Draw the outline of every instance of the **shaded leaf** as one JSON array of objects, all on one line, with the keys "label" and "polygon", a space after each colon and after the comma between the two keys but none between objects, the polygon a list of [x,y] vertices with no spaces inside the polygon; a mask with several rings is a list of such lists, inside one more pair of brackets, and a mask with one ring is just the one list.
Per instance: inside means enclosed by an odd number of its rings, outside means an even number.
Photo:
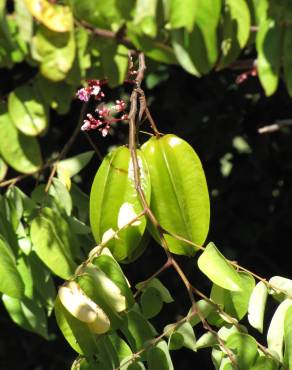
[{"label": "shaded leaf", "polygon": [[40,259],[57,275],[65,279],[69,278],[73,274],[75,269],[77,266],[73,259],[76,257],[75,251],[77,246],[72,244],[76,242],[72,237],[72,233],[65,219],[49,208],[43,208],[40,214],[32,220],[31,229],[31,237],[34,249]]},{"label": "shaded leaf", "polygon": [[24,135],[34,136],[38,135],[44,132],[47,127],[48,123],[47,116],[47,109],[43,104],[36,90],[32,87],[28,85],[25,86],[17,87],[14,91],[9,94],[8,101],[8,108],[10,116],[17,129],[21,131]]},{"label": "shaded leaf", "polygon": [[262,356],[258,358],[255,363],[251,370],[278,370],[278,364],[270,358],[268,357]]},{"label": "shaded leaf", "polygon": [[[164,332],[166,332],[166,335],[169,336],[168,346],[170,350],[176,350],[185,347],[193,351],[196,351],[196,339],[194,331],[190,323],[189,322],[185,322],[180,325],[172,324],[169,325],[164,328]],[[169,333],[169,328],[170,330],[173,325],[174,329],[174,330]]]},{"label": "shaded leaf", "polygon": [[8,295],[14,298],[21,298],[24,292],[24,286],[19,273],[16,267],[16,262],[13,253],[10,248],[5,239],[0,235],[0,277],[1,275],[0,284],[0,292]]},{"label": "shaded leaf", "polygon": [[163,306],[163,302],[160,294],[159,291],[154,288],[149,287],[151,288],[148,288],[142,293],[141,298],[141,302],[142,312],[146,319],[149,319],[154,317],[161,311]]},{"label": "shaded leaf", "polygon": [[147,359],[148,369],[151,370],[174,370],[173,364],[169,353],[168,347],[165,341],[161,339],[154,347],[150,348],[147,352]]},{"label": "shaded leaf", "polygon": [[25,297],[21,299],[13,298],[5,294],[2,297],[4,305],[12,320],[17,324],[23,328],[29,331],[36,333],[40,335],[46,339],[48,339],[47,325],[47,321],[45,313],[43,308],[36,302]]}]

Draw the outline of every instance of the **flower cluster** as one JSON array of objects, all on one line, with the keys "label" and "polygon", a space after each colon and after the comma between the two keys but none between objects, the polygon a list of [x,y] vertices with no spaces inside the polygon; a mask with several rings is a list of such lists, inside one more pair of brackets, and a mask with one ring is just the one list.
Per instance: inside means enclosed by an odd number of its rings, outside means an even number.
[{"label": "flower cluster", "polygon": [[[95,110],[98,116],[96,119],[93,115],[89,113],[85,116],[88,117],[85,119],[81,128],[82,131],[87,131],[96,129],[101,132],[102,136],[105,137],[109,132],[112,123],[117,122],[128,119],[128,116],[125,112],[126,107],[126,103],[122,100],[116,100],[114,105],[111,108],[101,103]],[[105,96],[100,87],[107,82],[104,80],[88,80],[88,86],[83,88],[78,91],[76,95],[79,100],[85,101],[89,101],[90,97],[94,96],[95,100],[100,100],[105,97]],[[123,113],[120,117],[115,117],[114,115]]]},{"label": "flower cluster", "polygon": [[105,96],[101,89],[101,86],[106,83],[106,80],[87,80],[88,86],[80,89],[77,91],[76,95],[79,100],[87,102],[91,98],[89,97],[94,96],[96,100],[101,100]]}]

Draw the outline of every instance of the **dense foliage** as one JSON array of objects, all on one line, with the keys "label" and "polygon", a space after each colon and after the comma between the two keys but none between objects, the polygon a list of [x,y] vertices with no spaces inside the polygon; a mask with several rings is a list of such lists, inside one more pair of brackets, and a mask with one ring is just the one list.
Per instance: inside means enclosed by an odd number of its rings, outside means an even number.
[{"label": "dense foliage", "polygon": [[[184,360],[177,360],[175,351],[184,348],[194,352],[189,361],[197,361],[203,348],[210,348],[208,366],[218,369],[288,369],[292,367],[292,281],[284,277],[284,267],[267,270],[248,259],[264,261],[264,252],[257,248],[262,239],[275,244],[278,238],[272,235],[276,227],[266,224],[265,213],[280,224],[289,218],[289,170],[291,162],[288,108],[282,113],[276,106],[289,107],[292,84],[290,43],[292,11],[289,1],[246,0],[185,0],[91,1],[0,0],[0,65],[2,77],[0,111],[0,215],[0,289],[3,306],[14,323],[42,337],[41,348],[62,342],[56,324],[69,344],[78,356],[71,369],[164,369],[183,368]],[[259,124],[277,123],[261,131],[283,130],[286,137],[268,143],[259,143],[254,129],[243,123],[249,114]],[[57,360],[52,352],[44,368],[69,367],[70,360]],[[146,103],[142,83],[145,72],[146,86],[158,124],[156,128]],[[186,141],[173,134],[162,135],[171,131],[184,137],[196,148],[206,166],[208,188],[199,157]],[[272,99],[274,110],[269,107],[262,91],[268,96],[276,93],[281,77],[280,91]],[[278,172],[270,178],[268,154],[272,157]],[[1,368],[15,368],[15,359],[7,357]],[[4,318],[8,333],[16,329]],[[257,121],[258,108],[263,109],[262,122]],[[80,104],[74,101],[76,97],[84,101],[79,117]],[[265,225],[268,236],[264,239],[260,231]],[[172,269],[170,282],[162,277]],[[102,161],[94,178],[97,167],[91,159]],[[203,79],[198,80],[182,72],[181,67],[190,74]],[[280,225],[280,235],[288,231]],[[266,280],[259,275],[275,275]],[[144,72],[144,53],[148,69]],[[208,237],[211,204],[211,229]],[[80,128],[86,132],[80,140]],[[138,145],[136,131],[143,145]],[[34,349],[29,357],[37,358]],[[261,86],[254,80],[258,76]],[[277,198],[285,204],[279,206]]]}]

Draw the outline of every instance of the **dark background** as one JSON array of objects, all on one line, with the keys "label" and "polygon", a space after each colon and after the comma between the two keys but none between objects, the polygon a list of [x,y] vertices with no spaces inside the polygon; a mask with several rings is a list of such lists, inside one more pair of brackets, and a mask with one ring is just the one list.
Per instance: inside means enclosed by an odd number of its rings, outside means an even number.
[{"label": "dark background", "polygon": [[[276,274],[292,278],[290,255],[290,237],[292,221],[292,136],[289,126],[274,133],[260,135],[257,131],[259,127],[273,123],[277,120],[292,118],[292,101],[281,84],[274,97],[266,98],[256,77],[251,77],[239,86],[235,82],[238,73],[230,70],[212,73],[200,79],[195,78],[177,67],[166,67],[161,70],[149,71],[145,89],[152,114],[161,132],[174,133],[188,141],[195,149],[201,158],[206,174],[211,200],[211,225],[208,241],[213,241],[226,257],[236,260],[245,267],[268,279]],[[36,335],[28,333],[13,324],[2,306],[0,310],[0,370],[24,369],[45,370],[69,369],[75,355],[58,330],[53,316],[50,322],[51,341],[47,342]],[[41,140],[43,154],[48,157],[62,148],[77,124],[81,103],[73,100],[69,115],[61,116],[52,111],[50,129]],[[186,314],[189,307],[188,297],[177,275],[171,269],[160,277],[175,297],[175,303],[165,306],[161,315],[153,321],[161,331],[164,325]],[[160,247],[153,242],[139,260],[123,268],[133,286],[139,281],[144,280],[163,264],[165,257]],[[176,370],[186,370],[192,366],[202,369],[213,369],[209,350],[200,350],[197,354],[185,349],[172,353]],[[30,79],[36,71],[19,64],[13,71],[0,70],[2,95],[6,94],[20,83]],[[111,136],[104,139],[95,131],[90,136],[104,156],[109,146],[127,142],[127,126],[123,125],[116,128]],[[209,284],[196,267],[196,260],[179,257],[178,260],[194,285],[207,294],[211,291]],[[81,187],[88,193],[100,160],[95,156],[79,178]],[[91,148],[85,136],[81,132],[68,155],[74,155]],[[128,87],[107,91],[107,97],[115,99],[130,91]],[[21,183],[23,189],[29,194],[35,184],[30,178]],[[272,302],[268,305],[267,321],[271,317],[274,307]],[[238,146],[239,139],[247,144],[243,149]],[[202,333],[199,327],[196,331],[197,338]],[[141,129],[151,131],[145,123]],[[141,142],[148,138],[141,134]],[[258,337],[264,345],[265,337]]]}]

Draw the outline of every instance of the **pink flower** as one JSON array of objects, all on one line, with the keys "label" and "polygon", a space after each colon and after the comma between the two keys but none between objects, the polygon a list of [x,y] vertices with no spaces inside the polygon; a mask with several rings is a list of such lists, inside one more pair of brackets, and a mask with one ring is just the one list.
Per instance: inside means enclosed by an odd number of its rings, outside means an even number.
[{"label": "pink flower", "polygon": [[126,107],[126,103],[122,100],[116,100],[114,108],[117,112],[122,112],[124,111]]},{"label": "pink flower", "polygon": [[87,80],[88,86],[80,89],[77,91],[76,95],[79,100],[87,102],[91,98],[89,97],[94,96],[96,100],[101,100],[105,95],[101,90],[101,86],[107,82],[104,80]]}]

